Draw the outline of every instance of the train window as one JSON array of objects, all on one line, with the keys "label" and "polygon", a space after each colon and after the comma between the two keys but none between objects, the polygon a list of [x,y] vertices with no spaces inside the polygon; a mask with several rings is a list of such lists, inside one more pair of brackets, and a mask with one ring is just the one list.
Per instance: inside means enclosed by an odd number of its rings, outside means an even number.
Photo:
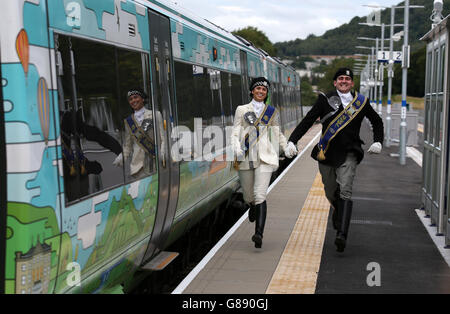
[{"label": "train window", "polygon": [[432,53],[430,50],[428,53],[426,65],[426,74],[425,89],[425,93],[428,94],[431,92],[431,83],[430,85],[431,80],[431,76],[432,66],[431,67],[432,61]]},{"label": "train window", "polygon": [[[222,111],[222,83],[220,71],[185,63],[175,62],[176,90],[178,117],[180,126],[185,126],[194,132],[194,119],[201,119],[203,129],[214,125],[223,128],[224,125]],[[204,144],[210,141],[208,138],[203,138]],[[216,147],[217,150],[222,147]]]},{"label": "train window", "polygon": [[[191,65],[179,62],[175,62],[176,89],[177,107],[179,125],[188,127],[192,132],[194,129],[194,117],[201,117],[201,109],[200,105],[196,101],[195,90],[193,84],[193,76],[198,75],[194,71],[193,66]],[[201,69],[201,74],[203,74],[203,69]]]},{"label": "train window", "polygon": [[232,74],[231,75],[231,87],[232,107],[232,111],[233,117],[236,110],[237,106],[244,104],[242,96],[243,93],[242,80],[240,75]]},{"label": "train window", "polygon": [[[148,80],[148,55],[128,50],[120,49],[116,49],[117,61],[117,65],[119,74],[118,79],[119,101],[120,105],[117,116],[120,116],[120,131],[123,144],[123,150],[125,178],[126,183],[146,177],[156,172],[156,154],[157,150],[156,146],[158,142],[155,136],[155,128],[159,127],[160,142],[162,143],[164,134],[160,112],[156,111],[155,113],[159,118],[154,118],[154,111],[151,110],[151,97],[149,97]],[[136,88],[140,89],[145,93],[141,109],[136,111],[131,106],[129,101],[128,92]]]},{"label": "train window", "polygon": [[278,106],[277,95],[277,88],[276,83],[272,83],[271,88],[271,93],[270,97],[271,101],[271,105],[277,108],[278,110],[277,104]]},{"label": "train window", "polygon": [[[138,88],[144,89],[144,70],[141,53],[128,51],[107,45],[83,39],[60,35],[55,35],[55,43],[58,67],[58,91],[60,106],[61,140],[63,159],[64,188],[67,202],[72,202],[92,194],[123,184],[126,173],[130,173],[129,166],[126,159],[125,164],[116,162],[120,159],[125,135],[125,117],[130,116],[131,110],[127,100],[126,94],[129,89]],[[154,163],[149,162],[143,166],[150,169],[154,168]]]},{"label": "train window", "polygon": [[221,86],[221,72],[217,70],[208,69],[209,83],[210,90],[211,96],[211,100],[209,104],[204,108],[207,108],[207,116],[209,120],[208,126],[211,125],[223,127],[222,114],[222,109]]},{"label": "train window", "polygon": [[441,78],[440,83],[440,87],[439,91],[442,92],[444,91],[445,71],[445,45],[443,45],[441,46],[440,57],[441,57],[440,64],[440,76]]},{"label": "train window", "polygon": [[225,123],[228,127],[229,126],[233,124],[233,120],[232,116],[233,114],[232,101],[231,88],[232,84],[231,77],[231,73],[221,72],[221,93],[222,103],[225,119]]}]

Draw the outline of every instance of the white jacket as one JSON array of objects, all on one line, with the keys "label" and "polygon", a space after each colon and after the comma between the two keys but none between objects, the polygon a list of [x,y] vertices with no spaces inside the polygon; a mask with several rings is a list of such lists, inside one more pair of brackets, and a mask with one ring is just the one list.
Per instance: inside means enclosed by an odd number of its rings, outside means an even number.
[{"label": "white jacket", "polygon": [[[143,149],[140,146],[136,141],[134,136],[127,125],[127,123],[125,120],[125,140],[123,148],[123,155],[127,161],[131,153],[132,154],[131,158],[130,167],[130,174],[133,175],[139,172],[143,167],[148,175],[149,173],[154,156],[148,156],[148,153]],[[150,110],[145,108],[144,116],[144,120],[149,119],[153,121],[159,128],[160,137],[161,143],[161,151],[163,151],[165,147],[165,143],[163,133],[163,129],[161,126],[161,116],[159,112],[157,112],[157,117],[160,118],[155,121],[153,118],[153,112]],[[150,137],[154,139],[155,148],[157,151],[157,141],[153,138],[154,131],[153,127],[146,132]],[[141,126],[142,122],[140,123],[136,121],[137,126]]]},{"label": "white jacket", "polygon": [[[259,167],[260,160],[276,169],[279,165],[279,154],[280,148],[285,151],[287,147],[287,141],[280,128],[280,123],[279,112],[275,108],[275,110],[268,126],[260,124],[259,129],[260,134],[258,140],[254,145],[250,144],[249,152],[243,161],[239,162],[239,170],[246,170]],[[233,149],[236,145],[240,145],[243,150],[245,136],[253,127],[243,117],[248,112],[254,112],[253,104],[249,103],[250,104],[238,106],[236,110],[232,134],[231,135],[231,142]],[[261,114],[262,116],[265,111],[265,107]],[[253,128],[253,134],[255,129]],[[242,160],[243,158],[237,159]]]}]

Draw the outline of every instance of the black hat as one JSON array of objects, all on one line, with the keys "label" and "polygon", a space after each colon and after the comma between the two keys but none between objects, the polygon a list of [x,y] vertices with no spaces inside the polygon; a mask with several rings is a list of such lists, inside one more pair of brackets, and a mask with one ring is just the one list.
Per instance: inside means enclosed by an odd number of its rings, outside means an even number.
[{"label": "black hat", "polygon": [[127,94],[127,98],[128,98],[134,95],[138,95],[142,97],[144,100],[145,98],[146,100],[147,96],[143,90],[139,88],[132,88],[134,89],[130,89]]},{"label": "black hat", "polygon": [[348,68],[339,68],[335,75],[334,76],[333,80],[337,80],[338,77],[342,75],[350,76],[353,81],[353,72]]},{"label": "black hat", "polygon": [[262,77],[258,77],[258,78],[253,79],[250,85],[250,91],[251,91],[258,86],[263,86],[267,88],[268,91],[270,87],[270,83],[266,78]]}]

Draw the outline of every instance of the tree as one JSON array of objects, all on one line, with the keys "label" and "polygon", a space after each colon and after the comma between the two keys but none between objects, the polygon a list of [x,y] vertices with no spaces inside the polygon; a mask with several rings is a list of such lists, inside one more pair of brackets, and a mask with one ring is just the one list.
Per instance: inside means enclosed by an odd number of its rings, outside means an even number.
[{"label": "tree", "polygon": [[302,77],[301,80],[301,101],[303,106],[312,106],[314,103],[317,97],[317,95],[315,94],[311,85],[309,82],[307,77]]},{"label": "tree", "polygon": [[270,40],[268,38],[265,33],[257,29],[256,27],[248,26],[248,27],[231,32],[235,35],[241,36],[252,43],[255,47],[260,48],[267,52],[270,56],[277,56],[277,51]]},{"label": "tree", "polygon": [[[422,43],[422,48],[415,52],[411,54],[410,62],[411,62],[408,72],[407,95],[417,97],[424,97],[425,81],[426,50],[426,46]],[[393,94],[402,94],[402,69],[401,64],[396,64],[394,67],[394,75],[392,91]],[[385,85],[385,89],[387,92],[387,88]]]}]

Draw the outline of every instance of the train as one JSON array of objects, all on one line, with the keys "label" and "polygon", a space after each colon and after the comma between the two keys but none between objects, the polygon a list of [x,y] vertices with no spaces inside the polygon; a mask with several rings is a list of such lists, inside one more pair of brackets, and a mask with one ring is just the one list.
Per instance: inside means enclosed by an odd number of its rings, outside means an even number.
[{"label": "train", "polygon": [[[232,125],[236,106],[250,102],[248,87],[252,78],[265,76],[272,86],[268,102],[279,110],[282,131],[287,137],[303,116],[300,91],[300,78],[293,68],[241,38],[171,2],[162,0],[9,0],[0,2],[0,74],[1,78],[0,135],[0,293],[11,294],[123,293],[145,274],[157,273],[178,256],[166,249],[194,227],[205,223],[203,218],[231,201],[240,188],[237,173],[231,162],[222,158],[228,143],[213,150],[211,159],[178,160],[173,157],[174,131],[180,126],[203,131],[210,125],[224,130]],[[126,159],[122,166],[113,165],[123,148],[126,125],[124,121],[132,112],[127,100],[127,91],[137,87],[147,94],[146,107],[153,112],[154,120],[149,122],[148,129],[155,146],[154,154],[146,157],[146,174],[138,177],[131,174]]]}]

